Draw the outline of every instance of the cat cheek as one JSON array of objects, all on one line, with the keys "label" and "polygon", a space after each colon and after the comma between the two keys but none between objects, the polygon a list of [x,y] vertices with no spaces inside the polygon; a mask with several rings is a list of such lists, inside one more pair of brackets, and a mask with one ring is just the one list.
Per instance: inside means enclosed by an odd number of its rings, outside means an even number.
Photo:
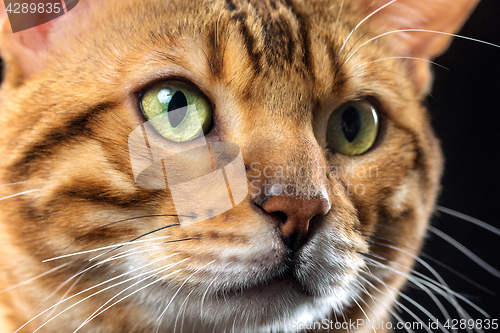
[{"label": "cat cheek", "polygon": [[426,62],[418,61],[407,62],[407,67],[412,80],[415,84],[416,88],[417,88],[416,93],[419,98],[425,98],[431,91],[433,80],[433,76],[430,68]]},{"label": "cat cheek", "polygon": [[253,172],[255,173],[248,176],[251,178],[260,178],[262,174],[260,170],[259,171],[259,166],[262,164],[259,162],[253,162],[249,164],[251,165],[250,166],[251,172]]}]

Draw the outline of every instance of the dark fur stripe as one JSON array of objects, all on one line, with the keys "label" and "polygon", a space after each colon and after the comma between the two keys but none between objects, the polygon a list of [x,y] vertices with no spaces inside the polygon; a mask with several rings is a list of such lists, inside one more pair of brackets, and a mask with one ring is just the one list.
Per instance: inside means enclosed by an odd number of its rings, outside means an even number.
[{"label": "dark fur stripe", "polygon": [[411,142],[408,144],[409,148],[399,147],[403,150],[409,151],[411,150],[415,153],[415,157],[411,166],[408,170],[415,170],[419,172],[424,178],[426,183],[428,181],[427,176],[425,170],[427,169],[422,157],[425,155],[421,146],[419,145],[420,139],[419,135],[414,131],[405,127],[399,127],[403,130],[409,135],[411,136]]},{"label": "dark fur stripe", "polygon": [[247,24],[247,14],[243,13],[239,13],[232,16],[233,19],[239,23],[240,33],[244,40],[244,44],[248,55],[253,65],[254,72],[258,75],[261,71],[261,62],[262,56],[261,52],[255,50],[255,40],[253,34],[249,30]]},{"label": "dark fur stripe", "polygon": [[223,51],[224,46],[221,47],[220,40],[218,41],[219,36],[216,34],[221,33],[216,30],[216,22],[210,29],[208,35],[208,44],[209,48],[207,56],[210,64],[210,68],[213,76],[217,78],[221,77],[223,67],[224,49]]},{"label": "dark fur stripe", "polygon": [[79,114],[66,124],[52,128],[51,131],[43,135],[39,135],[41,138],[34,144],[27,149],[23,156],[13,167],[16,173],[23,179],[30,171],[32,165],[36,163],[41,159],[50,156],[54,151],[58,149],[61,144],[82,136],[90,136],[92,132],[91,124],[93,119],[98,115],[114,107],[115,103],[102,103]]},{"label": "dark fur stripe", "polygon": [[292,0],[286,0],[285,2],[290,10],[294,15],[298,21],[300,34],[302,41],[302,49],[304,53],[303,58],[303,63],[308,74],[310,74],[313,80],[315,79],[312,63],[311,44],[309,33],[309,24],[305,16],[300,13],[294,4]]},{"label": "dark fur stripe", "polygon": [[[88,179],[84,181],[76,181],[72,184],[67,184],[52,197],[56,198],[48,203],[46,207],[56,207],[62,204],[66,205],[72,200],[85,201],[91,203],[102,205],[119,207],[125,209],[140,206],[154,205],[159,200],[163,200],[164,195],[166,195],[165,191],[151,190],[139,190],[132,192],[121,192],[111,187],[105,182]],[[66,198],[66,202],[62,203],[60,198]]]},{"label": "dark fur stripe", "polygon": [[235,11],[237,8],[233,2],[232,0],[226,0],[226,6],[227,10],[231,11]]},{"label": "dark fur stripe", "polygon": [[339,63],[338,53],[335,44],[332,40],[328,39],[326,42],[327,48],[327,53],[331,68],[334,75],[332,76],[333,80],[332,90],[331,93],[334,94],[341,94],[344,92],[346,81],[347,83],[347,78],[344,74],[342,68]]},{"label": "dark fur stripe", "polygon": [[280,62],[283,61],[289,65],[293,64],[295,48],[295,40],[290,22],[285,17],[281,16],[269,22],[263,20],[263,32],[269,42],[267,43],[267,50],[271,56],[267,59],[271,66],[279,66]]}]

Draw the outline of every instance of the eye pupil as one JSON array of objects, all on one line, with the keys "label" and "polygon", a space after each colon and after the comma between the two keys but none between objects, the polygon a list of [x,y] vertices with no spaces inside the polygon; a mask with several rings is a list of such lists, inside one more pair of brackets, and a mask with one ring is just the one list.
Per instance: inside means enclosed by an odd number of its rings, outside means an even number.
[{"label": "eye pupil", "polygon": [[140,107],[145,119],[153,126],[157,133],[167,140],[172,142],[179,143],[191,141],[201,136],[210,132],[213,119],[213,110],[208,98],[193,85],[181,81],[167,80],[146,88],[140,95]]},{"label": "eye pupil", "polygon": [[[185,95],[182,91],[177,91],[172,97],[169,103],[167,113],[168,111],[168,116],[171,126],[175,128],[180,125],[180,124],[186,116],[188,103]],[[171,111],[179,110],[176,112],[171,112]]]},{"label": "eye pupil", "polygon": [[352,156],[362,155],[366,152],[373,146],[378,135],[379,124],[377,111],[372,103],[368,100],[354,100],[343,105],[333,112],[328,120],[326,140],[328,147],[334,151],[343,155]]},{"label": "eye pupil", "polygon": [[354,141],[360,131],[361,127],[361,121],[360,116],[358,112],[353,106],[349,107],[343,112],[342,117],[341,127],[346,139],[350,142]]}]

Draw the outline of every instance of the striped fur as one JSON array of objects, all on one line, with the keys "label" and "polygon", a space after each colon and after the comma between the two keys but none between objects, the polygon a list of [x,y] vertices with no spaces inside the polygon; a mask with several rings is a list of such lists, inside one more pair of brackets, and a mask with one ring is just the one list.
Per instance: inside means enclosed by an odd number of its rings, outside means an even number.
[{"label": "striped fur", "polygon": [[[361,292],[364,287],[376,298],[385,298],[359,277],[366,266],[365,254],[390,260],[393,268],[408,273],[415,259],[378,243],[401,244],[418,254],[439,187],[442,164],[441,152],[422,104],[428,82],[419,82],[420,63],[396,58],[406,55],[393,45],[398,39],[382,38],[357,50],[358,46],[383,30],[376,21],[368,21],[343,44],[352,29],[370,12],[365,1],[289,0],[205,0],[197,1],[112,0],[86,2],[62,24],[55,23],[44,50],[40,52],[41,66],[21,78],[22,66],[4,45],[0,49],[7,64],[0,105],[0,184],[17,184],[0,187],[0,203],[0,289],[9,288],[60,266],[65,266],[20,287],[1,293],[0,331],[9,333],[67,296],[78,295],[57,307],[52,316],[103,287],[84,291],[102,282],[132,271],[133,275],[112,280],[110,284],[172,265],[124,292],[108,305],[158,278],[158,282],[125,299],[83,327],[80,332],[155,332],[158,326],[161,332],[194,332],[288,332],[293,319],[365,318],[353,298],[372,306],[371,320],[388,320],[388,311]],[[145,190],[135,184],[129,159],[128,134],[145,121],[138,106],[139,94],[147,87],[170,77],[194,83],[213,104],[215,125],[207,140],[238,143],[246,163],[250,194],[236,209],[188,227],[179,226],[169,190]],[[272,184],[290,185],[297,190],[323,186],[332,205],[330,212],[314,223],[307,243],[296,258],[296,279],[283,278],[290,256],[273,222],[256,207],[270,199],[264,192],[264,171],[290,167],[309,169],[307,176],[270,176]],[[381,134],[368,154],[349,158],[326,148],[326,123],[333,110],[348,101],[365,97],[375,101],[382,118]],[[50,258],[150,237],[169,237],[154,250],[106,262],[63,284],[96,261],[87,261],[99,252],[42,262]],[[104,291],[68,310],[39,330],[54,333],[72,332],[101,306],[138,279]],[[402,287],[406,278],[388,271],[373,269],[373,285],[389,293]],[[42,314],[20,331],[33,332],[49,318]],[[130,246],[118,248],[101,259],[135,248]],[[136,247],[137,251],[155,247]]]}]

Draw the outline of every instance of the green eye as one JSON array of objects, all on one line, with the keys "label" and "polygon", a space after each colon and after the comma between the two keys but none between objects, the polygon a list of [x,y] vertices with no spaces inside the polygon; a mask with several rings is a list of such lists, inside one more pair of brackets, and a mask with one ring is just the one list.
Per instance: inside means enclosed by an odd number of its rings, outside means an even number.
[{"label": "green eye", "polygon": [[328,122],[327,133],[327,142],[329,147],[339,153],[351,156],[360,155],[364,153],[373,146],[378,134],[378,115],[373,105],[367,101],[354,101],[346,104],[334,112],[331,116]]},{"label": "green eye", "polygon": [[190,141],[209,131],[212,123],[212,109],[210,103],[204,95],[188,84],[178,81],[170,81],[158,84],[149,88],[142,93],[140,102],[143,113],[146,118],[158,132],[160,134],[167,139],[174,142],[185,142]]}]

